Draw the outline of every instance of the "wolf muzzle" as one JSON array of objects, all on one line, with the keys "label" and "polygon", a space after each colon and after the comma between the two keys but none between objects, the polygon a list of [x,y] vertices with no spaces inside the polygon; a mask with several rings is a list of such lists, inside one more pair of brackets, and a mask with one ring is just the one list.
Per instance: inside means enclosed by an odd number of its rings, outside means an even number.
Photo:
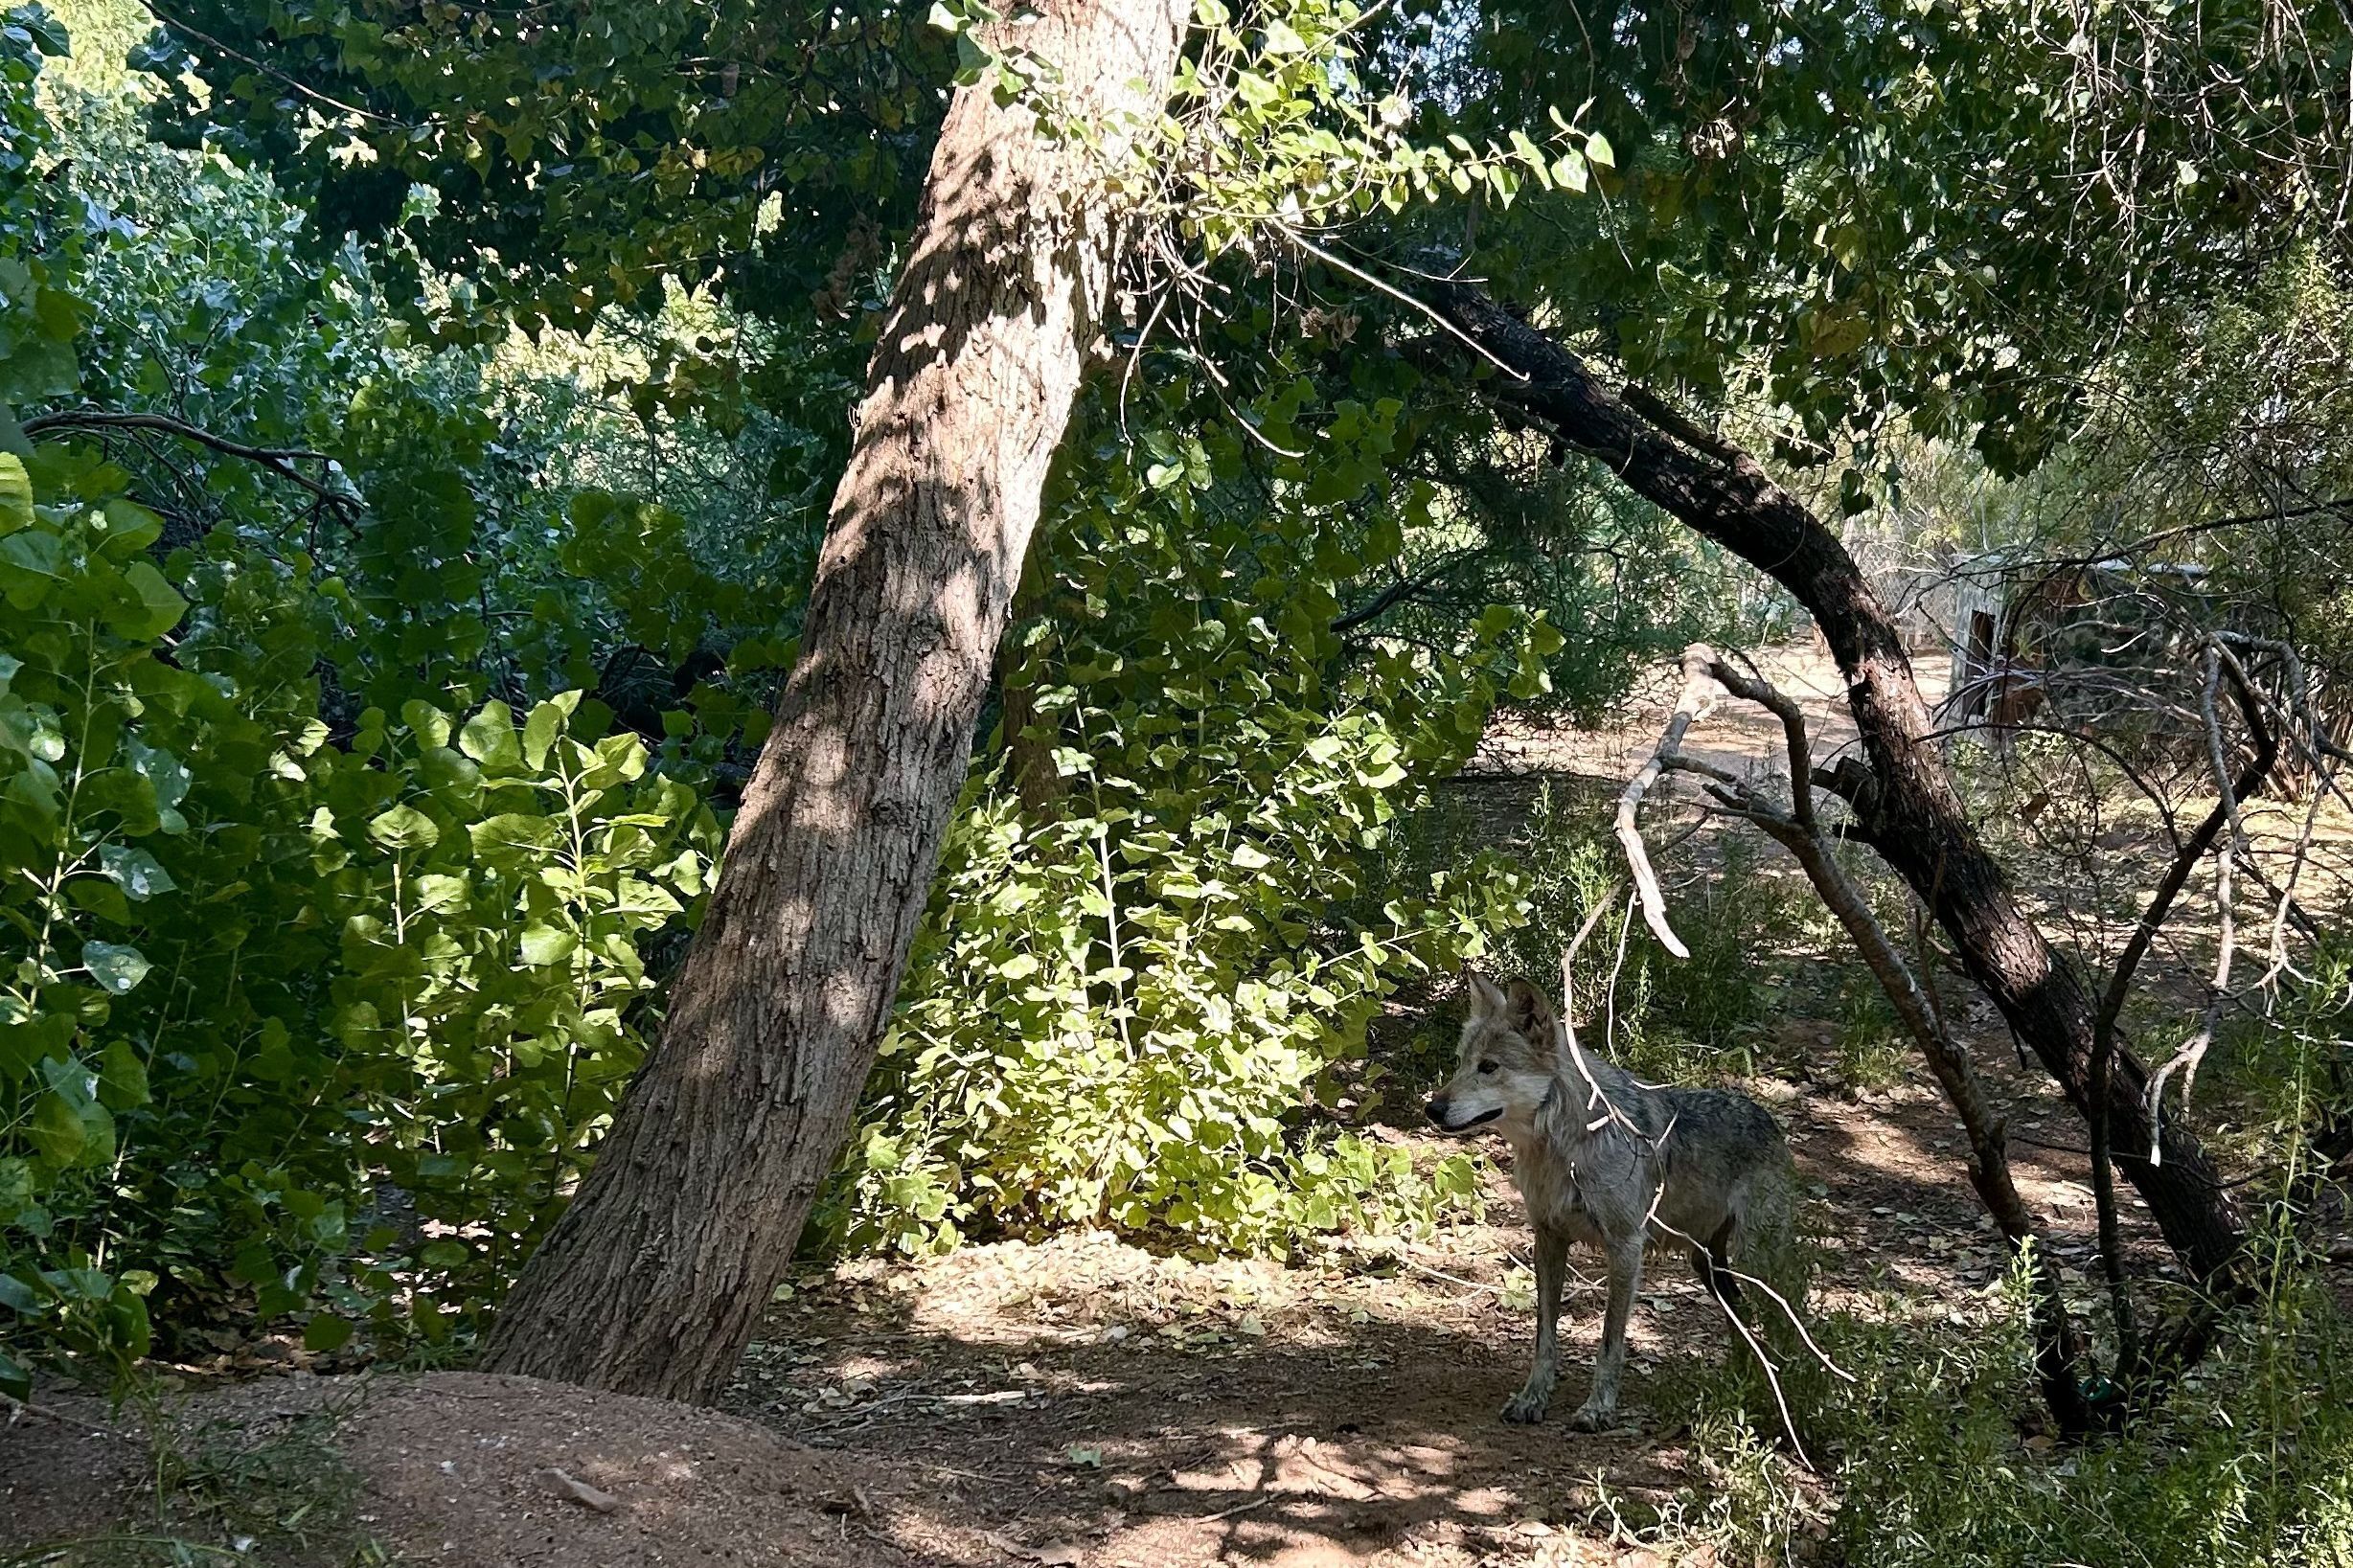
[{"label": "wolf muzzle", "polygon": [[1502,1113],[1503,1106],[1496,1106],[1460,1125],[1451,1123],[1451,1102],[1443,1097],[1431,1099],[1426,1108],[1428,1117],[1443,1130],[1453,1132],[1466,1131],[1498,1118]]}]

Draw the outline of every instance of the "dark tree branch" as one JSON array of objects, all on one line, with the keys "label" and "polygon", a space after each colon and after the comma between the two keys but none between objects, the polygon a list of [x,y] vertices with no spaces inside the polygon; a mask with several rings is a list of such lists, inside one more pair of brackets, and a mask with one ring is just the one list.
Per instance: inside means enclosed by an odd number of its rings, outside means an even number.
[{"label": "dark tree branch", "polygon": [[119,431],[161,433],[182,439],[222,454],[251,462],[302,488],[333,509],[348,509],[358,505],[357,497],[300,470],[299,463],[316,463],[323,472],[332,468],[332,461],[324,454],[304,449],[261,447],[236,442],[170,416],[85,409],[59,411],[24,420],[22,429],[28,437]]},{"label": "dark tree branch", "polygon": [[[1699,644],[1684,653],[1685,686],[1677,716],[1652,763],[1709,778],[1708,792],[1731,813],[1751,822],[1793,855],[1825,905],[1840,922],[1930,1068],[1969,1142],[1969,1178],[2013,1254],[2031,1260],[2036,1372],[2062,1430],[2080,1437],[2111,1414],[2086,1393],[2090,1356],[2067,1304],[2054,1265],[2015,1181],[2007,1153],[2007,1123],[1993,1107],[1966,1050],[1953,1039],[1924,983],[1905,963],[1860,892],[1839,864],[1810,804],[1808,731],[1798,704],[1754,671],[1744,672]],[[1792,803],[1786,810],[1725,770],[1680,755],[1683,716],[1702,711],[1698,685],[1709,677],[1735,696],[1761,705],[1780,717],[1791,766]],[[1649,874],[1638,836],[1631,832],[1621,807],[1620,835],[1638,881]]]},{"label": "dark tree branch", "polygon": [[1893,616],[1836,534],[1753,461],[1679,417],[1661,424],[1599,379],[1579,356],[1469,284],[1428,284],[1433,308],[1513,374],[1496,375],[1478,361],[1428,352],[1419,358],[1471,383],[1498,412],[1542,428],[1617,474],[1633,489],[1783,584],[1808,608],[1845,677],[1864,757],[1844,760],[1826,784],[1855,806],[1862,835],[1926,902],[1976,980],[2088,1120],[2099,1106],[2126,1140],[2161,1139],[2162,1161],[2129,1163],[2132,1178],[2172,1246],[2200,1282],[2219,1281],[2240,1253],[2244,1219],[2195,1138],[2178,1125],[2152,1125],[2143,1109],[2144,1067],[2121,1053],[2106,1084],[2095,1085],[2091,1069],[2097,1003],[2081,976],[2025,914],[2006,873],[1985,848],[1944,761]]}]

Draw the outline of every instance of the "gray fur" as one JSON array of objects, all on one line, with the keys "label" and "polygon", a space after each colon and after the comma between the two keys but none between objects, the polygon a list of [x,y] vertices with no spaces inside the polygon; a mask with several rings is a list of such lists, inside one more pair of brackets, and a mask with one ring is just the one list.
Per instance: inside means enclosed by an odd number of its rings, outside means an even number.
[{"label": "gray fur", "polygon": [[1702,1283],[1735,1307],[1742,1290],[1725,1267],[1769,1281],[1797,1307],[1788,1284],[1793,1172],[1785,1139],[1771,1115],[1748,1097],[1723,1091],[1650,1087],[1577,1045],[1541,991],[1516,979],[1507,991],[1472,973],[1471,1011],[1461,1034],[1456,1073],[1429,1103],[1428,1116],[1450,1133],[1490,1126],[1514,1146],[1515,1176],[1535,1231],[1538,1332],[1534,1369],[1501,1414],[1511,1421],[1537,1421],[1545,1412],[1558,1373],[1557,1326],[1567,1245],[1573,1241],[1601,1250],[1608,1261],[1608,1307],[1591,1390],[1570,1425],[1589,1432],[1611,1424],[1617,1405],[1628,1325],[1647,1248],[1673,1245],[1686,1249]]}]

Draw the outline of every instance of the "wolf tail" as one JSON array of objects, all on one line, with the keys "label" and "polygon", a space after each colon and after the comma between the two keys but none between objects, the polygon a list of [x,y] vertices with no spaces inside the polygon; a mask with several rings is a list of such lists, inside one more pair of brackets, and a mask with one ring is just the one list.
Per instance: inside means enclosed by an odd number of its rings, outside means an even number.
[{"label": "wolf tail", "polygon": [[1798,1429],[1808,1428],[1831,1391],[1834,1378],[1843,1377],[1813,1336],[1805,1299],[1813,1262],[1810,1249],[1797,1230],[1795,1174],[1786,1157],[1751,1190],[1734,1267],[1768,1288],[1744,1288],[1741,1315],[1777,1369],[1777,1391]]},{"label": "wolf tail", "polygon": [[1763,1175],[1751,1192],[1742,1229],[1742,1258],[1734,1260],[1736,1268],[1763,1282],[1772,1294],[1753,1304],[1750,1321],[1782,1354],[1801,1347],[1795,1320],[1803,1316],[1810,1261],[1795,1230],[1795,1174],[1786,1159]]}]

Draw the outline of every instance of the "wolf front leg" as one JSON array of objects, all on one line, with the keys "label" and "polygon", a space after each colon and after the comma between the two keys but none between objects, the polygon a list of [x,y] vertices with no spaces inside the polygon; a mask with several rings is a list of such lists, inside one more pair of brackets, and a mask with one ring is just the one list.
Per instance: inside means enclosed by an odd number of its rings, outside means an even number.
[{"label": "wolf front leg", "polygon": [[1526,1382],[1503,1408],[1502,1417],[1507,1421],[1527,1423],[1541,1421],[1545,1412],[1558,1374],[1557,1326],[1565,1281],[1567,1239],[1565,1234],[1540,1226],[1535,1231],[1535,1264],[1538,1318],[1535,1361]]},{"label": "wolf front leg", "polygon": [[1580,1431],[1599,1431],[1610,1425],[1614,1419],[1626,1352],[1626,1341],[1632,1307],[1639,1285],[1644,1258],[1643,1242],[1638,1232],[1633,1238],[1613,1240],[1609,1250],[1609,1291],[1602,1344],[1596,1361],[1592,1388],[1584,1405],[1571,1417],[1569,1425]]}]

